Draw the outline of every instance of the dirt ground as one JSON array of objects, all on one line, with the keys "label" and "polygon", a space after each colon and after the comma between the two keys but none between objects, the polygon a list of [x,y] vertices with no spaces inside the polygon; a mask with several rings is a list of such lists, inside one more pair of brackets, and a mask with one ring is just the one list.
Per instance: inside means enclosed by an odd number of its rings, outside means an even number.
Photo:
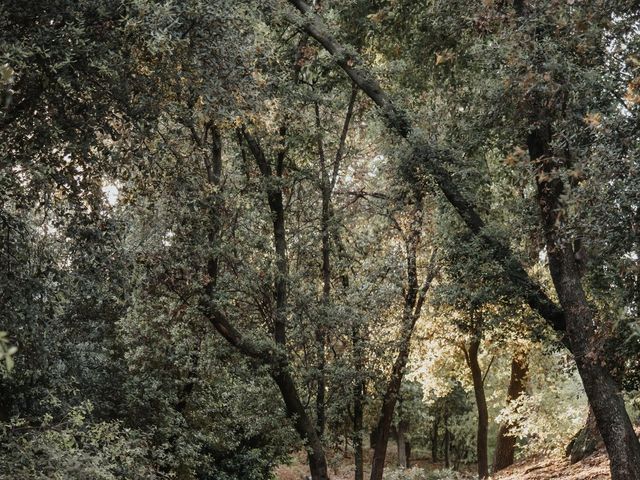
[{"label": "dirt ground", "polygon": [[609,461],[604,450],[600,450],[582,461],[571,465],[567,459],[532,458],[526,459],[503,471],[494,477],[497,480],[549,480],[553,479],[572,480],[601,480],[610,479],[609,468]]},{"label": "dirt ground", "polygon": [[[520,461],[496,475],[492,476],[492,480],[610,480],[609,469],[609,461],[603,448],[582,461],[572,465],[565,458],[532,457]],[[295,455],[291,464],[278,467],[274,472],[277,480],[304,480],[309,473],[306,463],[306,459],[303,453]],[[335,454],[329,457],[330,473],[332,480],[353,480],[353,459]],[[417,460],[416,464],[429,470],[443,467],[440,465],[434,465],[423,462]],[[395,465],[395,458],[389,458],[389,465]],[[369,471],[365,466],[365,478],[368,478]]]}]

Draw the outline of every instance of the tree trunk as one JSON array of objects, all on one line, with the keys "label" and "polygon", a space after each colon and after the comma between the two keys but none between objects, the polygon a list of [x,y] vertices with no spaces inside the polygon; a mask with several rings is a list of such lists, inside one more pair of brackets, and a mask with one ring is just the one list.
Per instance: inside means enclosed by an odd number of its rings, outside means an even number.
[{"label": "tree trunk", "polygon": [[319,106],[316,101],[314,105],[317,131],[318,152],[321,174],[320,184],[321,196],[321,233],[322,275],[323,281],[322,304],[323,319],[316,325],[315,336],[317,352],[317,366],[318,373],[316,399],[316,427],[320,436],[324,434],[325,424],[325,392],[326,388],[325,367],[326,326],[328,322],[331,288],[331,272],[329,235],[331,215],[331,201],[332,187],[326,165],[322,135],[322,125]]},{"label": "tree trunk", "polygon": [[443,448],[445,468],[450,468],[450,433],[448,427],[448,412],[445,412],[444,421],[444,425],[445,431],[444,435]]},{"label": "tree trunk", "polygon": [[329,478],[325,454],[320,438],[317,433],[316,428],[300,400],[293,380],[284,367],[272,375],[279,388],[285,403],[288,416],[293,419],[296,430],[302,439],[306,444],[308,460],[312,480],[328,480]]},{"label": "tree trunk", "polygon": [[[364,420],[364,409],[365,381],[363,375],[364,366],[363,353],[363,341],[360,326],[354,318],[352,325],[352,335],[351,337],[354,361],[355,379],[353,386],[353,426],[352,439],[354,454],[354,480],[363,480],[364,476],[363,430]],[[343,289],[349,288],[349,278],[347,274],[343,274],[341,277]]]},{"label": "tree trunk", "polygon": [[353,389],[353,441],[355,469],[354,476],[354,480],[363,480],[364,475],[363,434],[364,391],[365,389],[364,379],[362,377],[362,350],[360,329],[354,323],[352,338],[355,361],[356,378]]},{"label": "tree trunk", "polygon": [[[515,455],[516,437],[510,434],[514,426],[507,423],[501,423],[498,433],[494,458],[493,471],[497,472],[513,464]],[[512,358],[511,367],[511,374],[507,397],[507,404],[515,400],[526,391],[526,385],[528,373],[528,363],[526,358],[516,355]]]},{"label": "tree trunk", "polygon": [[561,221],[561,211],[560,198],[564,191],[563,183],[557,174],[558,162],[550,148],[551,129],[548,125],[531,133],[527,140],[531,160],[538,166],[538,202],[540,207],[546,242],[550,273],[566,318],[567,335],[584,387],[609,456],[612,480],[640,480],[640,445],[626,410],[619,386],[606,365],[606,359],[593,340],[597,337],[593,314],[582,286],[580,274],[572,246],[558,235],[557,226]]},{"label": "tree trunk", "polygon": [[358,87],[353,84],[334,160],[332,174],[329,173],[326,159],[322,132],[323,128],[320,107],[318,103],[314,102],[314,110],[315,114],[318,154],[320,166],[320,185],[322,204],[321,212],[322,264],[323,291],[322,296],[323,314],[324,320],[317,325],[315,332],[317,351],[317,365],[318,373],[316,397],[316,427],[320,436],[324,433],[326,421],[325,405],[326,387],[326,378],[325,374],[326,362],[325,353],[327,329],[329,321],[331,297],[330,229],[333,215],[332,202],[332,194],[338,178],[340,165],[344,154],[346,142],[357,96]]},{"label": "tree trunk", "polygon": [[393,415],[405,368],[408,359],[409,347],[408,342],[403,342],[393,367],[391,377],[387,389],[383,398],[383,403],[376,430],[372,468],[370,480],[382,480],[385,463],[387,447]]},{"label": "tree trunk", "polygon": [[602,438],[598,430],[594,413],[592,408],[590,406],[589,409],[588,416],[584,426],[577,432],[567,447],[566,452],[567,455],[570,459],[571,464],[578,462],[595,452],[598,447],[602,442]]},{"label": "tree trunk", "polygon": [[405,436],[406,422],[400,421],[397,428],[397,439],[398,461],[398,466],[402,468],[407,468],[407,444]]},{"label": "tree trunk", "polygon": [[[354,455],[354,480],[363,480],[364,474],[364,464],[363,441],[365,382],[363,374],[364,367],[363,346],[363,340],[361,328],[358,320],[354,318],[352,321],[352,329],[351,336],[355,378],[354,380],[352,393],[353,397],[353,424],[352,439]],[[338,232],[334,231],[335,240],[340,255],[344,255],[344,249]],[[342,287],[346,290],[349,286],[349,275],[344,272],[341,276]]]},{"label": "tree trunk", "polygon": [[477,440],[476,445],[478,465],[478,475],[481,480],[488,477],[488,411],[484,388],[484,380],[482,370],[479,364],[478,357],[480,342],[480,338],[477,334],[471,341],[467,357],[467,362],[472,374],[473,384],[478,416],[477,433]]},{"label": "tree trunk", "polygon": [[431,441],[431,446],[432,462],[435,463],[438,461],[438,449],[439,431],[438,433],[439,425],[439,416],[436,414],[434,421],[432,432]]}]

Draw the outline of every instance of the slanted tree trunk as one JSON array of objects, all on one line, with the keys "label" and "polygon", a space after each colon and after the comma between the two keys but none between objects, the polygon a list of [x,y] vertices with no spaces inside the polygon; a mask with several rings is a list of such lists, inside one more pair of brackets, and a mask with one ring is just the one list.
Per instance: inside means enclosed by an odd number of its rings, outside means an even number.
[{"label": "slanted tree trunk", "polygon": [[[496,448],[494,456],[493,471],[497,472],[513,464],[514,460],[516,443],[516,437],[512,435],[513,425],[505,422],[500,425],[497,437]],[[511,365],[511,375],[507,395],[507,404],[515,400],[526,391],[526,385],[528,374],[528,362],[525,356],[515,355],[512,360]]]},{"label": "slanted tree trunk", "polygon": [[383,399],[382,407],[375,433],[374,450],[370,480],[381,480],[383,475],[385,463],[387,447],[393,415],[397,398],[400,388],[409,352],[409,341],[403,339],[401,347],[393,367],[390,380],[387,386]]},{"label": "slanted tree trunk", "polygon": [[484,377],[478,359],[481,340],[480,333],[482,328],[479,324],[476,333],[471,340],[468,352],[465,348],[465,358],[468,365],[471,370],[478,417],[477,428],[477,437],[476,446],[478,466],[477,467],[478,475],[480,479],[487,478],[489,474],[488,469],[488,411],[484,387]]},{"label": "slanted tree trunk", "polygon": [[530,158],[537,168],[538,201],[540,208],[545,235],[550,272],[557,294],[566,316],[567,336],[590,404],[609,456],[612,480],[640,480],[640,445],[626,410],[619,386],[608,368],[603,353],[595,344],[596,332],[593,314],[582,285],[580,272],[571,242],[561,237],[556,228],[561,222],[561,197],[564,192],[564,185],[556,171],[563,166],[553,153],[550,146],[552,133],[550,125],[544,125],[530,134],[527,140]]},{"label": "slanted tree trunk", "polygon": [[[263,347],[247,340],[229,321],[223,311],[218,308],[214,299],[219,273],[219,257],[214,253],[207,262],[207,271],[209,279],[204,289],[205,295],[201,307],[217,331],[231,344],[243,353],[272,367],[272,376],[281,392],[288,415],[294,419],[294,425],[301,438],[309,447],[308,454],[310,468],[313,480],[328,480],[328,473],[323,449],[312,423],[299,399],[293,380],[288,372],[286,356],[283,352],[273,353],[269,347]],[[286,311],[287,293],[286,274],[287,270],[284,213],[281,193],[272,188],[268,193],[269,204],[274,216],[274,240],[279,274],[274,286],[276,305],[274,337],[275,343],[284,348],[286,344]],[[220,142],[220,135],[215,126],[209,126],[201,138],[192,127],[192,134],[202,148],[206,143],[208,134],[212,137],[212,149],[214,153],[206,162],[208,181],[219,187],[222,171],[222,160]],[[221,224],[219,213],[222,207],[220,192],[216,192],[209,210],[211,217],[211,227],[208,238],[212,251],[216,251],[218,247]],[[264,175],[271,175],[271,169],[257,141],[247,135],[247,141]],[[282,171],[283,154],[278,161],[278,172]]]},{"label": "slanted tree trunk", "polygon": [[289,417],[294,419],[294,425],[298,433],[306,443],[307,449],[308,462],[312,480],[328,480],[329,478],[324,448],[318,435],[314,424],[311,420],[299,398],[293,379],[286,369],[284,367],[272,375],[283,397]]}]

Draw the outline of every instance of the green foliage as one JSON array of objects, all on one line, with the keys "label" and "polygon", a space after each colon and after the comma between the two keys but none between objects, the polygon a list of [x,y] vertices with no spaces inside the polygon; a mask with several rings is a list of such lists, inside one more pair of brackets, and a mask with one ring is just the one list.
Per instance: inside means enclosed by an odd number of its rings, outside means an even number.
[{"label": "green foliage", "polygon": [[11,346],[6,332],[0,332],[0,361],[3,361],[7,372],[11,372],[14,365],[13,356],[17,351],[17,346]]},{"label": "green foliage", "polygon": [[8,472],[5,476],[0,473],[0,478],[63,479],[74,479],[93,478],[103,480],[123,478],[157,479],[166,477],[156,471],[151,462],[152,445],[149,436],[124,427],[120,421],[95,422],[90,420],[92,408],[91,403],[85,403],[67,411],[63,417],[56,418],[50,415],[28,420],[16,417],[2,428],[2,452],[0,464],[0,472]]},{"label": "green foliage", "polygon": [[[313,423],[319,387],[324,381],[325,447],[354,443],[356,386],[364,384],[364,428],[374,428],[402,335],[408,236],[413,220],[410,203],[417,188],[423,194],[422,239],[416,261],[419,277],[426,273],[430,251],[437,249],[439,270],[414,333],[410,379],[402,387],[394,422],[408,421],[413,447],[428,449],[432,428],[446,417],[457,462],[473,462],[476,418],[465,353],[471,339],[479,341],[493,435],[498,421],[512,424],[522,454],[560,451],[585,417],[585,401],[572,363],[561,353],[558,341],[523,303],[521,286],[505,280],[503,267],[457,217],[406,146],[389,137],[368,100],[355,96],[351,128],[341,137],[352,85],[334,70],[334,59],[286,22],[287,1],[9,0],[0,5],[0,274],[0,478],[39,478],[263,480],[296,449],[304,448],[272,379],[278,368],[261,357],[245,355],[224,340],[208,315],[213,304],[250,345],[285,358],[300,400]],[[597,342],[606,352],[606,362],[632,396],[640,384],[638,240],[639,77],[637,16],[633,2],[528,2],[526,22],[509,2],[353,0],[320,2],[317,10],[352,48],[360,50],[393,98],[413,113],[411,141],[435,145],[430,151],[468,199],[473,199],[486,226],[481,234],[502,240],[545,290],[551,286],[538,216],[535,170],[523,145],[533,126],[524,112],[543,104],[553,126],[552,149],[568,161],[551,174],[566,182],[558,225],[562,242],[576,246],[585,290],[597,312]],[[505,407],[510,358],[527,352],[531,374],[528,393]],[[283,193],[287,266],[283,273],[273,246],[273,188]],[[387,480],[455,479],[459,474],[416,469],[387,471]],[[282,174],[267,176],[249,150],[247,132],[261,145],[265,163]],[[326,295],[321,252],[326,227],[331,268]],[[327,175],[334,176],[326,226],[321,206]],[[219,181],[212,181],[216,148],[214,131],[220,134],[222,166]],[[286,343],[274,344],[274,318],[285,317]],[[286,283],[287,303],[280,313],[274,284]]]}]

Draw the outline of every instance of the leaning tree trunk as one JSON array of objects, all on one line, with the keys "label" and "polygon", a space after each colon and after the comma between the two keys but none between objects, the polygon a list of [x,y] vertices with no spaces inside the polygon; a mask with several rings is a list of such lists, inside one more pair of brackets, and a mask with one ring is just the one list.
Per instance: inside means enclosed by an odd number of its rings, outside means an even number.
[{"label": "leaning tree trunk", "polygon": [[603,352],[594,344],[597,336],[592,310],[587,300],[581,281],[580,273],[572,246],[557,233],[557,226],[561,221],[561,197],[564,192],[564,186],[556,171],[561,166],[550,148],[551,128],[547,125],[536,130],[529,135],[527,143],[531,160],[536,163],[538,170],[538,199],[544,227],[550,273],[559,299],[565,313],[567,329],[566,333],[590,404],[609,456],[612,480],[640,480],[640,445],[626,410],[620,388],[608,367]]},{"label": "leaning tree trunk", "polygon": [[388,440],[397,398],[400,388],[409,352],[409,341],[404,341],[393,367],[391,377],[385,393],[379,419],[376,430],[372,468],[370,480],[382,480],[385,463]]},{"label": "leaning tree trunk", "polygon": [[[497,472],[513,464],[514,460],[516,443],[516,438],[512,433],[514,425],[504,421],[499,428],[494,456],[493,471]],[[516,354],[511,361],[511,374],[507,397],[507,404],[515,400],[526,391],[526,385],[528,373],[528,363],[526,358]]]},{"label": "leaning tree trunk", "polygon": [[275,381],[278,386],[284,400],[288,416],[294,419],[294,425],[298,433],[306,444],[308,461],[310,471],[312,480],[328,480],[329,478],[325,454],[321,441],[314,424],[308,415],[299,397],[293,380],[284,367],[272,375]]},{"label": "leaning tree trunk", "polygon": [[488,478],[488,465],[488,411],[484,387],[484,380],[482,370],[479,363],[478,358],[480,343],[480,338],[477,334],[471,341],[467,357],[467,363],[471,370],[478,417],[477,430],[477,440],[476,445],[478,465],[478,475],[480,479]]}]

